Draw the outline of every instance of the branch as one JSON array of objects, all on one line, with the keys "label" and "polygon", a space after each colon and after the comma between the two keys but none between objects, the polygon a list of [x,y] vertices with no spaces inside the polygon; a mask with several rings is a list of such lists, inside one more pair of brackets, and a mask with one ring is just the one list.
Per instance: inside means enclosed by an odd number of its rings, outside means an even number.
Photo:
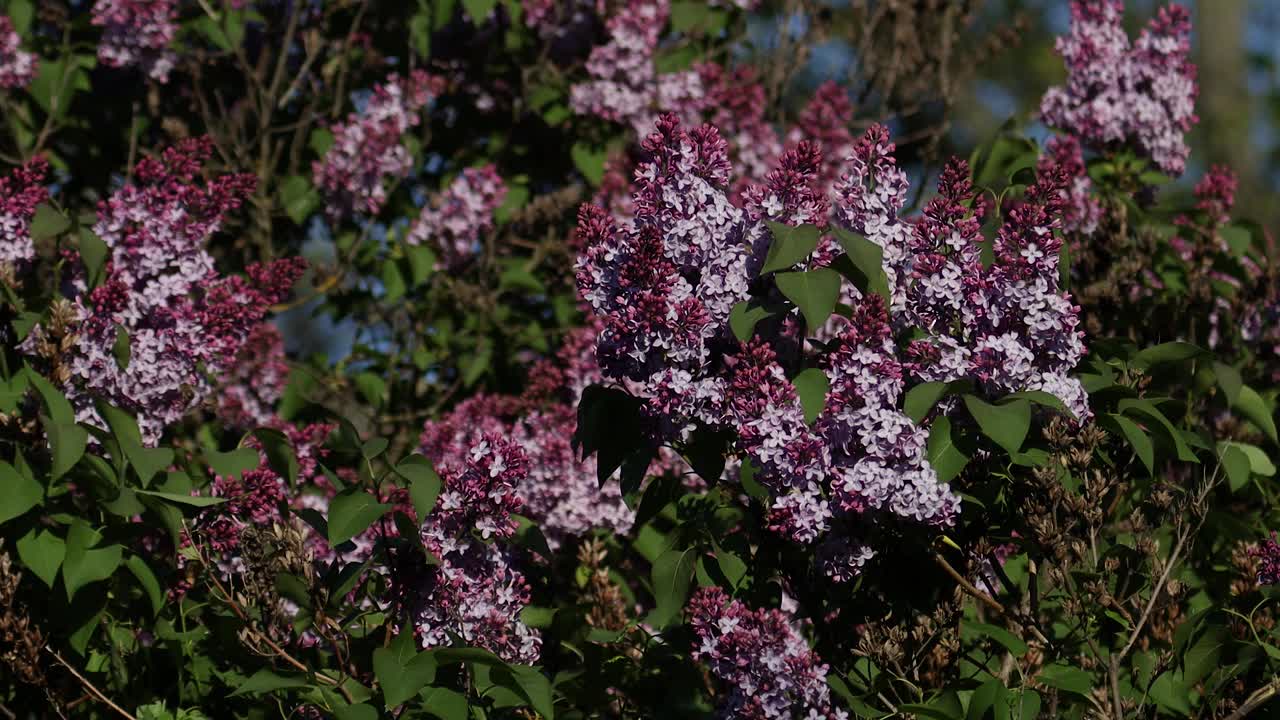
[{"label": "branch", "polygon": [[112,701],[86,678],[82,675],[57,652],[46,645],[44,649],[51,654],[54,658],[84,686],[86,690],[121,716],[130,720],[137,720],[137,718]]}]

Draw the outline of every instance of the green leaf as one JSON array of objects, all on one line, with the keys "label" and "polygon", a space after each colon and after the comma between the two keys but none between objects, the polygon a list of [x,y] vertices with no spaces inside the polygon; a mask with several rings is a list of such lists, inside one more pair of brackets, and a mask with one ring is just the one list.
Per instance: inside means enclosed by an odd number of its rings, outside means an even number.
[{"label": "green leaf", "polygon": [[33,529],[17,541],[16,547],[22,563],[47,585],[51,590],[65,556],[66,546],[64,541],[45,529]]},{"label": "green leaf", "polygon": [[58,480],[77,464],[83,455],[87,446],[88,434],[85,429],[73,423],[58,423],[42,416],[50,444],[52,456],[51,479]]},{"label": "green leaf", "polygon": [[918,424],[923,420],[937,403],[946,393],[950,385],[944,382],[926,382],[912,388],[906,394],[904,401],[904,411],[911,420]]},{"label": "green leaf", "polygon": [[839,296],[841,278],[835,271],[825,268],[807,271],[780,273],[775,275],[775,280],[780,291],[801,310],[811,331],[822,327],[834,310]]},{"label": "green leaf", "polygon": [[1205,350],[1193,344],[1180,341],[1159,344],[1142,350],[1134,357],[1133,364],[1145,367],[1151,367],[1162,364],[1180,362],[1194,358],[1206,353]]},{"label": "green leaf", "polygon": [[436,254],[431,248],[425,245],[405,245],[404,250],[410,269],[410,279],[412,286],[417,287],[427,280],[435,271],[438,261]]},{"label": "green leaf", "polygon": [[1271,410],[1261,396],[1249,386],[1245,385],[1240,388],[1238,399],[1232,404],[1234,409],[1238,410],[1274,443],[1280,444],[1277,438],[1277,429],[1273,419]]},{"label": "green leaf", "polygon": [[945,416],[941,416],[934,421],[930,429],[927,450],[927,456],[930,464],[937,474],[940,482],[948,482],[957,476],[969,462],[970,458],[962,452],[956,446],[952,437],[951,420]]},{"label": "green leaf", "polygon": [[407,631],[399,634],[388,647],[376,649],[373,654],[373,668],[383,693],[386,708],[391,709],[403,703],[418,693],[420,689],[434,680],[437,664],[435,657],[429,653],[418,652],[413,632]]},{"label": "green leaf", "polygon": [[1237,492],[1249,484],[1251,477],[1251,467],[1249,458],[1242,449],[1226,443],[1219,443],[1219,459],[1227,477],[1228,483],[1232,492]]},{"label": "green leaf", "polygon": [[251,694],[256,695],[283,689],[292,689],[308,687],[309,683],[305,676],[299,675],[279,675],[269,669],[264,668],[256,672],[237,688],[229,697],[234,697]]},{"label": "green leaf", "polygon": [[673,549],[663,553],[653,564],[651,575],[656,605],[648,620],[654,627],[661,628],[667,626],[679,616],[689,591],[696,555],[693,549]]},{"label": "green leaf", "polygon": [[352,488],[335,496],[331,502],[327,518],[328,524],[328,539],[331,546],[336,546],[358,535],[393,507],[388,504],[379,503],[374,496],[357,488]]},{"label": "green leaf", "polygon": [[0,488],[4,488],[0,495],[0,524],[21,516],[34,507],[42,503],[44,496],[44,488],[34,479],[18,472],[10,463],[0,461]]},{"label": "green leaf", "polygon": [[974,690],[970,700],[967,716],[968,720],[982,720],[990,716],[999,720],[1004,720],[1008,718],[1008,708],[1006,698],[1007,692],[999,678],[992,678]]},{"label": "green leaf", "polygon": [[117,366],[120,370],[127,370],[131,356],[131,346],[130,337],[127,329],[123,326],[117,323],[115,326],[115,338],[112,349],[112,354],[116,362]]},{"label": "green leaf", "polygon": [[577,410],[577,425],[572,442],[585,458],[597,453],[597,470],[598,480],[601,485],[614,474],[627,458],[645,447],[640,414],[641,404],[639,400],[622,390],[593,384],[583,391]]},{"label": "green leaf", "polygon": [[829,381],[825,372],[818,368],[808,368],[797,375],[792,381],[804,411],[806,423],[812,424],[825,408],[827,395],[829,388]]},{"label": "green leaf", "polygon": [[766,221],[773,238],[760,273],[764,274],[789,268],[805,260],[818,245],[821,235],[820,229],[813,225],[807,224],[792,226],[771,221]]},{"label": "green leaf", "polygon": [[1222,390],[1228,405],[1234,405],[1238,400],[1244,384],[1239,370],[1229,365],[1219,362],[1213,362],[1214,373],[1217,383]]},{"label": "green leaf", "polygon": [[1046,666],[1042,668],[1037,678],[1041,683],[1058,689],[1088,697],[1092,689],[1092,678],[1091,674],[1079,668],[1060,663]]},{"label": "green leaf", "polygon": [[1159,424],[1174,447],[1178,459],[1187,462],[1196,462],[1197,459],[1182,434],[1153,402],[1145,398],[1127,398],[1117,403],[1117,408],[1123,413],[1136,412],[1154,420]]},{"label": "green leaf", "polygon": [[682,478],[676,474],[668,474],[655,478],[644,490],[634,520],[634,526],[640,527],[654,518],[667,506],[683,495],[683,485]]},{"label": "green leaf", "polygon": [[677,0],[671,4],[670,19],[672,29],[678,32],[686,32],[700,26],[707,18],[711,10],[705,3],[697,0]]},{"label": "green leaf", "polygon": [[497,4],[497,0],[462,0],[463,7],[467,14],[472,20],[477,25],[486,20]]},{"label": "green leaf", "polygon": [[1030,402],[1025,399],[1018,399],[1011,402],[997,405],[989,404],[974,395],[965,394],[963,398],[967,408],[985,434],[1012,455],[1018,452],[1029,430],[1031,414]]},{"label": "green leaf", "polygon": [[1229,446],[1242,452],[1248,460],[1251,473],[1267,477],[1273,477],[1278,470],[1265,451],[1252,444],[1230,441],[1223,441],[1218,444],[1219,450]]},{"label": "green leaf", "polygon": [[361,394],[368,402],[376,407],[380,407],[384,402],[387,396],[387,386],[385,381],[380,375],[366,371],[358,374],[354,379],[356,385]]},{"label": "green leaf", "polygon": [[295,225],[302,226],[308,218],[321,205],[321,196],[304,176],[294,175],[287,178],[280,186],[280,201],[286,213]]},{"label": "green leaf", "polygon": [[47,203],[42,203],[37,206],[30,224],[30,234],[33,239],[41,239],[54,237],[61,234],[71,227],[71,222],[64,213]]},{"label": "green leaf", "polygon": [[48,416],[57,424],[75,424],[75,415],[74,410],[61,391],[56,388],[44,377],[28,369],[26,375],[30,386],[36,390],[46,408]]},{"label": "green leaf", "polygon": [[760,305],[753,301],[744,301],[735,305],[731,312],[729,320],[730,327],[737,339],[744,343],[750,340],[754,333],[754,328],[761,320],[780,314],[781,310]]},{"label": "green leaf", "polygon": [[173,463],[175,455],[171,448],[147,448],[143,446],[140,431],[134,418],[126,412],[104,402],[96,403],[99,414],[103,417],[144,487],[149,485],[152,478]]},{"label": "green leaf", "polygon": [[391,304],[405,295],[407,288],[406,282],[395,260],[389,259],[383,262],[381,274],[381,278],[384,292],[383,301]]},{"label": "green leaf", "polygon": [[465,696],[451,689],[440,687],[432,687],[424,690],[419,694],[422,709],[431,716],[446,720],[468,720],[468,704]]},{"label": "green leaf", "polygon": [[1188,697],[1190,690],[1181,677],[1181,673],[1170,671],[1159,675],[1148,690],[1151,697],[1159,707],[1179,717],[1191,717],[1193,713]]},{"label": "green leaf", "polygon": [[362,703],[351,705],[334,707],[334,713],[336,720],[377,720],[379,716],[377,709],[370,705]]},{"label": "green leaf", "polygon": [[81,261],[85,268],[87,286],[92,290],[98,286],[103,278],[103,272],[110,253],[109,246],[87,227],[81,227],[79,234],[79,250]]},{"label": "green leaf", "polygon": [[288,437],[278,430],[267,428],[257,428],[251,434],[258,440],[272,470],[285,479],[292,485],[296,485],[299,469],[298,462],[291,443]]},{"label": "green leaf", "polygon": [[121,545],[112,545],[102,548],[96,548],[102,539],[102,535],[78,518],[71,526],[66,541],[66,550],[62,570],[68,601],[73,600],[76,593],[86,585],[109,578],[121,563],[122,549]]},{"label": "green leaf", "polygon": [[589,144],[581,141],[574,144],[571,148],[571,157],[576,168],[592,186],[599,186],[603,179],[604,167],[607,156],[607,149],[593,147]]},{"label": "green leaf", "polygon": [[143,589],[151,603],[154,615],[158,615],[163,607],[164,603],[164,594],[154,573],[143,559],[136,555],[131,555],[125,562],[126,567],[131,571]]},{"label": "green leaf", "polygon": [[441,480],[428,459],[421,455],[415,454],[401,460],[396,467],[396,472],[409,483],[410,497],[420,522],[429,515],[434,508],[441,488]]},{"label": "green leaf", "polygon": [[879,294],[885,300],[886,306],[891,302],[891,293],[887,277],[883,265],[883,250],[880,246],[857,233],[838,227],[833,231],[857,273],[851,279],[857,288],[865,293]]},{"label": "green leaf", "polygon": [[1029,647],[1023,640],[1004,628],[999,626],[975,622],[965,620],[964,626],[982,637],[987,637],[995,641],[1017,657],[1021,657],[1029,652]]},{"label": "green leaf", "polygon": [[184,494],[138,489],[133,492],[139,495],[154,497],[173,503],[203,508],[221,504],[226,502],[226,498]]},{"label": "green leaf", "polygon": [[546,720],[554,720],[553,694],[551,685],[547,678],[536,668],[522,665],[510,665],[506,669],[514,679],[517,688],[537,713]]},{"label": "green leaf", "polygon": [[1117,425],[1132,447],[1136,455],[1146,467],[1149,474],[1154,474],[1154,445],[1148,434],[1133,421],[1122,415],[1111,413],[1108,417]]},{"label": "green leaf", "polygon": [[205,450],[204,455],[206,462],[216,475],[224,477],[240,479],[243,473],[257,468],[261,458],[255,449],[246,447],[240,447],[224,453],[212,450]]}]

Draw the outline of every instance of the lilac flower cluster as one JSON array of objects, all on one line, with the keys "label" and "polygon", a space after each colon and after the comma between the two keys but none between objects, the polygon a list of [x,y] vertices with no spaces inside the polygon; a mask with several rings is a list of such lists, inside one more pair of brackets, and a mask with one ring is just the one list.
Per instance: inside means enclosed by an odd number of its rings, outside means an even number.
[{"label": "lilac flower cluster", "polygon": [[289,367],[286,359],[282,335],[274,325],[264,322],[255,327],[248,335],[235,358],[222,376],[217,397],[217,414],[226,426],[243,430],[276,426],[278,418],[274,410],[288,383]]},{"label": "lilac flower cluster", "polygon": [[673,73],[657,74],[653,60],[659,38],[670,14],[670,0],[639,0],[626,4],[606,23],[610,41],[593,49],[585,66],[592,79],[571,87],[570,105],[577,114],[597,116],[614,122],[630,124],[641,138],[649,133],[658,111],[677,112],[690,121],[705,108],[706,93],[699,73],[693,70]]},{"label": "lilac flower cluster", "polygon": [[553,549],[598,527],[624,534],[632,525],[633,513],[624,503],[617,483],[598,484],[595,457],[581,459],[570,443],[577,425],[576,407],[584,388],[602,379],[594,358],[595,327],[589,325],[570,334],[556,359],[540,363],[531,373],[529,388],[521,399],[482,395],[460,403],[447,417],[426,422],[420,441],[423,453],[438,464],[457,466],[464,463],[471,446],[487,435],[506,436],[522,448],[528,459],[528,475],[520,486],[527,516],[536,521]]},{"label": "lilac flower cluster", "polygon": [[167,82],[168,75],[176,63],[176,55],[170,47],[177,34],[177,3],[173,0],[97,0],[92,10],[92,23],[104,29],[98,48],[98,59],[105,65],[113,67],[136,67],[152,79],[162,83]]},{"label": "lilac flower cluster", "polygon": [[730,204],[726,190],[730,172],[726,145],[716,129],[708,125],[685,132],[674,115],[665,115],[643,145],[653,159],[636,170],[635,215],[630,227],[620,229],[601,207],[585,206],[580,210],[578,232],[584,247],[577,264],[577,284],[584,300],[603,323],[596,352],[605,376],[630,379],[649,400],[653,418],[666,426],[662,433],[665,437],[684,437],[698,421],[714,425],[719,419],[725,378],[708,371],[718,338],[722,337],[733,306],[748,297],[750,247],[746,243],[747,221],[742,211]]},{"label": "lilac flower cluster", "polygon": [[[981,213],[963,161],[954,161],[942,175],[939,193],[916,221],[900,217],[909,184],[894,160],[886,128],[875,126],[853,145],[836,187],[828,191],[821,181],[831,172],[817,142],[802,140],[784,153],[763,183],[746,188],[740,211],[727,200],[729,170],[725,143],[710,125],[687,132],[668,114],[643,146],[652,160],[636,169],[633,219],[623,227],[602,208],[586,206],[580,210],[578,232],[583,244],[576,274],[581,295],[602,324],[596,347],[602,373],[641,399],[655,442],[684,441],[700,425],[733,430],[740,455],[751,460],[757,481],[771,491],[770,528],[794,541],[817,544],[819,565],[834,580],[851,578],[874,553],[860,541],[871,524],[892,516],[935,527],[953,524],[960,503],[925,460],[926,432],[900,410],[906,381],[949,381],[968,377],[993,397],[1020,390],[1042,390],[1056,396],[1081,420],[1089,416],[1083,388],[1068,374],[1083,353],[1076,309],[1058,287],[1058,230],[1063,212],[1065,174],[1059,170],[1047,173],[1008,214],[995,243],[996,261],[989,269],[981,263]],[[892,299],[889,305],[846,284],[842,297],[851,310],[817,331],[826,345],[805,354],[796,316],[783,320],[780,335],[760,337],[739,348],[726,322],[734,305],[770,288],[758,275],[773,238],[764,220],[828,227],[833,221],[881,246]],[[798,353],[827,376],[829,388],[824,409],[810,423],[779,355]],[[812,258],[819,266],[835,260],[834,242],[826,242]],[[919,338],[900,351],[893,336],[911,329]]]},{"label": "lilac flower cluster", "polygon": [[1103,215],[1100,201],[1092,193],[1092,183],[1088,175],[1079,141],[1072,135],[1050,137],[1037,166],[1037,174],[1044,175],[1060,172],[1067,178],[1068,185],[1063,191],[1064,195],[1062,227],[1063,231],[1087,236],[1096,231]]},{"label": "lilac flower cluster", "polygon": [[1261,585],[1272,585],[1280,583],[1280,544],[1276,539],[1274,531],[1269,538],[1259,545],[1250,549],[1249,555],[1257,559],[1258,564],[1257,583]]},{"label": "lilac flower cluster", "polygon": [[[210,393],[209,374],[218,375],[230,368],[253,330],[261,323],[269,307],[285,298],[306,264],[299,258],[282,259],[268,266],[250,265],[245,276],[220,276],[205,245],[219,228],[224,214],[238,207],[254,186],[253,175],[224,175],[203,184],[197,181],[200,168],[213,150],[208,139],[193,139],[165,151],[160,158],[147,158],[137,164],[134,182],[126,184],[100,205],[94,231],[112,251],[108,274],[99,287],[78,297],[74,345],[65,361],[70,374],[67,392],[80,421],[99,422],[93,403],[98,397],[136,415],[145,443],[154,444],[164,430],[202,402]],[[122,332],[129,346],[128,362],[123,365],[114,350]],[[37,327],[26,341],[31,348],[44,330]]]},{"label": "lilac flower cluster", "polygon": [[1068,178],[1061,167],[1041,175],[1026,193],[1021,203],[1009,211],[995,241],[995,262],[989,269],[980,263],[981,218],[966,164],[954,159],[940,177],[939,192],[915,223],[897,217],[905,203],[906,179],[891,156],[893,148],[886,129],[877,125],[858,142],[850,162],[851,171],[841,183],[838,213],[847,226],[882,246],[893,295],[891,314],[895,327],[919,328],[926,335],[911,344],[908,372],[923,381],[945,381],[972,377],[986,392],[997,396],[1021,390],[1040,390],[1056,396],[1081,422],[1090,416],[1083,386],[1068,375],[1084,352],[1078,309],[1059,287],[1058,261],[1061,241],[1054,232],[1061,227]]},{"label": "lilac flower cluster", "polygon": [[692,656],[705,664],[726,690],[715,717],[736,720],[757,720],[795,718],[844,720],[849,716],[832,702],[826,679],[828,668],[808,646],[790,617],[780,610],[752,610],[740,601],[730,600],[719,587],[700,589],[688,603],[689,623],[696,636]]},{"label": "lilac flower cluster", "polygon": [[37,71],[38,62],[35,54],[21,50],[22,39],[16,31],[12,21],[8,16],[0,16],[0,87],[12,89],[25,87],[31,83]]},{"label": "lilac flower cluster", "polygon": [[48,199],[48,191],[44,184],[48,169],[47,163],[41,158],[37,158],[18,168],[9,175],[0,179],[0,267],[7,266],[15,270],[34,259],[35,251],[30,232],[30,224],[38,205]]},{"label": "lilac flower cluster", "polygon": [[471,646],[486,648],[509,662],[534,663],[540,653],[541,636],[520,620],[520,612],[530,599],[528,583],[500,542],[511,538],[518,526],[511,515],[523,509],[518,487],[528,474],[528,459],[517,445],[495,435],[486,435],[468,451],[465,464],[440,466],[443,485],[435,510],[422,523],[421,538],[425,546],[441,562],[424,568],[415,588],[403,595],[416,598],[411,621],[423,649],[451,645],[455,635]]},{"label": "lilac flower cluster", "polygon": [[363,112],[349,114],[345,123],[333,127],[333,144],[322,159],[313,163],[314,182],[325,194],[328,216],[337,219],[355,213],[377,214],[387,200],[387,180],[406,177],[412,168],[412,161],[402,139],[405,133],[420,122],[419,113],[443,88],[443,80],[418,69],[404,79],[394,73],[381,85],[375,87]]},{"label": "lilac flower cluster", "polygon": [[1042,99],[1040,111],[1045,123],[1078,138],[1085,146],[1101,152],[1129,146],[1148,158],[1164,173],[1175,176],[1182,174],[1189,151],[1183,136],[1197,121],[1193,106],[1198,92],[1195,67],[1190,61],[1190,13],[1175,4],[1163,8],[1132,44],[1122,26],[1124,6],[1121,0],[1074,0],[1071,4],[1072,21],[1069,35],[1059,38],[1056,47],[1068,67],[1067,84],[1051,88]]},{"label": "lilac flower cluster", "polygon": [[443,255],[443,264],[449,269],[457,269],[475,254],[480,238],[493,229],[493,213],[502,204],[507,192],[506,186],[492,164],[477,168],[467,168],[450,184],[449,188],[428,202],[405,238],[407,243],[414,245],[433,243]]}]

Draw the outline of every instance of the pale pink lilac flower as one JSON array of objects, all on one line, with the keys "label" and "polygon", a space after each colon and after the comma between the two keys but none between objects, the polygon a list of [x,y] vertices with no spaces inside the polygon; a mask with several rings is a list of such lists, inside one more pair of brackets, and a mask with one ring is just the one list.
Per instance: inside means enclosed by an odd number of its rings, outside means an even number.
[{"label": "pale pink lilac flower", "polygon": [[723,689],[715,717],[736,720],[754,720],[804,718],[814,720],[846,720],[848,714],[833,703],[826,679],[829,669],[806,643],[793,618],[780,610],[753,610],[740,601],[731,599],[718,587],[708,587],[698,591],[689,602],[687,616],[695,635],[692,657],[707,667]]},{"label": "pale pink lilac flower", "polygon": [[[166,150],[162,156],[139,161],[134,179],[101,204],[94,230],[112,252],[104,283],[76,299],[75,344],[65,361],[70,373],[66,394],[76,408],[78,420],[101,424],[93,403],[99,398],[136,415],[145,443],[155,444],[164,430],[199,405],[210,393],[210,375],[219,375],[232,366],[244,343],[272,306],[285,298],[306,264],[299,258],[282,259],[268,266],[250,265],[245,276],[220,276],[205,246],[225,214],[238,207],[254,186],[253,175],[224,175],[205,183],[197,182],[199,170],[212,151],[208,139],[195,139]],[[114,351],[120,331],[127,335],[129,354],[124,368]],[[38,326],[23,346],[29,349],[44,331]]]},{"label": "pale pink lilac flower", "polygon": [[1178,5],[1165,6],[1132,43],[1122,27],[1124,6],[1120,0],[1074,0],[1071,4],[1072,21],[1069,35],[1058,38],[1056,46],[1068,69],[1067,84],[1051,88],[1042,99],[1040,111],[1046,124],[1076,137],[1086,146],[1100,152],[1129,147],[1151,160],[1162,172],[1175,177],[1183,172],[1189,151],[1183,136],[1197,121],[1194,104],[1198,92],[1195,67],[1190,61],[1190,14]]},{"label": "pale pink lilac flower", "polygon": [[36,75],[38,64],[36,55],[21,49],[22,39],[15,29],[12,20],[7,16],[0,16],[0,87],[12,89],[23,88],[29,85]]},{"label": "pale pink lilac flower", "polygon": [[92,24],[103,28],[103,35],[98,47],[98,59],[105,65],[113,67],[136,67],[152,79],[162,83],[167,82],[169,73],[176,65],[176,54],[170,47],[177,34],[177,3],[173,0],[97,0],[92,11]]},{"label": "pale pink lilac flower", "polygon": [[402,139],[406,132],[420,123],[420,113],[443,88],[443,80],[429,75],[425,71],[417,70],[404,78],[394,73],[373,89],[372,96],[362,112],[349,114],[345,122],[332,128],[334,140],[323,159],[313,163],[313,180],[325,196],[326,212],[331,219],[339,219],[354,213],[377,214],[387,200],[387,182],[407,177],[412,167],[412,159]]},{"label": "pale pink lilac flower", "polygon": [[30,233],[30,224],[38,205],[48,200],[48,191],[44,184],[49,165],[41,158],[36,158],[0,179],[0,264],[16,269],[33,260],[36,254]]},{"label": "pale pink lilac flower", "polygon": [[518,446],[498,436],[487,435],[471,448],[463,465],[442,465],[439,469],[443,485],[435,509],[422,523],[420,539],[440,564],[424,566],[407,596],[413,598],[410,617],[420,644],[424,649],[453,645],[455,635],[468,645],[488,649],[509,662],[533,664],[541,650],[541,636],[522,622],[519,614],[530,598],[529,585],[504,546],[518,527],[512,515],[524,507],[519,492],[528,472],[528,459]]},{"label": "pale pink lilac flower", "polygon": [[251,331],[233,362],[220,379],[220,387],[217,396],[217,414],[226,426],[244,430],[273,426],[277,419],[275,407],[282,396],[288,383],[289,371],[281,333],[273,324],[263,322]]},{"label": "pale pink lilac flower", "polygon": [[585,65],[591,80],[576,84],[571,89],[570,104],[575,113],[595,116],[618,123],[631,125],[639,137],[648,136],[659,111],[678,112],[686,122],[693,122],[705,106],[705,91],[699,74],[695,71],[661,74],[656,73],[653,58],[661,32],[666,25],[670,11],[670,0],[639,0],[624,5],[606,24],[610,40],[592,51]]},{"label": "pale pink lilac flower", "polygon": [[406,242],[412,245],[432,244],[442,253],[444,267],[457,269],[476,253],[477,246],[483,236],[492,230],[494,223],[493,212],[502,204],[507,192],[506,186],[492,164],[477,168],[467,168],[451,183],[448,189],[428,201],[406,237]]}]

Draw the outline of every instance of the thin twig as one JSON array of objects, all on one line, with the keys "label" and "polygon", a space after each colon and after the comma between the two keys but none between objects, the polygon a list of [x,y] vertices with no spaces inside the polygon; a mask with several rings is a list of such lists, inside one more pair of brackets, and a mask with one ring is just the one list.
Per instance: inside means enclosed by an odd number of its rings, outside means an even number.
[{"label": "thin twig", "polygon": [[130,720],[137,720],[137,718],[116,704],[66,661],[62,657],[59,653],[46,645],[45,650],[51,654],[54,658],[84,686],[86,690],[121,716]]},{"label": "thin twig", "polygon": [[1226,720],[1240,720],[1261,706],[1275,697],[1280,689],[1280,677],[1272,679],[1267,685],[1254,691]]}]

